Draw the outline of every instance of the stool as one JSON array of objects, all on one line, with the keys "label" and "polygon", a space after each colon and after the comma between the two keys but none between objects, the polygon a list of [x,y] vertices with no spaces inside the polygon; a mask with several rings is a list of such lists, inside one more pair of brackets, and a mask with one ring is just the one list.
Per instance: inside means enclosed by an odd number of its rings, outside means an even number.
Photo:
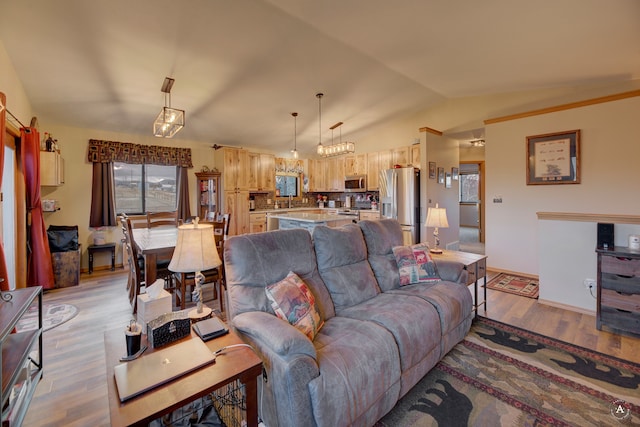
[{"label": "stool", "polygon": [[96,245],[91,245],[88,247],[89,263],[89,274],[93,273],[93,268],[94,252],[111,252],[111,270],[114,271],[115,269],[115,243],[106,243],[108,244]]}]

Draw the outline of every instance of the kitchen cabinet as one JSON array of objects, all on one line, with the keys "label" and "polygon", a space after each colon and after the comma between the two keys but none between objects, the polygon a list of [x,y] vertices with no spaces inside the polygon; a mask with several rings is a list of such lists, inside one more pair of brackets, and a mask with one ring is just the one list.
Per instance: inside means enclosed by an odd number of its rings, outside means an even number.
[{"label": "kitchen cabinet", "polygon": [[617,246],[612,249],[597,249],[597,300],[596,329],[601,330],[603,326],[607,326],[617,332],[625,333],[640,337],[640,251]]},{"label": "kitchen cabinet", "polygon": [[379,171],[384,170],[391,169],[394,165],[392,157],[392,151],[390,150],[383,150],[378,152],[379,170]]},{"label": "kitchen cabinet", "polygon": [[345,159],[342,157],[334,157],[326,160],[327,180],[327,191],[331,192],[335,192],[344,191],[345,165]]},{"label": "kitchen cabinet", "polygon": [[248,153],[249,170],[248,177],[248,183],[249,191],[254,192],[271,192],[275,191],[275,156],[270,154]]},{"label": "kitchen cabinet", "polygon": [[416,168],[420,168],[421,167],[420,150],[420,144],[415,144],[410,147],[411,157],[411,165]]},{"label": "kitchen cabinet", "polygon": [[[22,422],[37,386],[42,377],[43,367],[42,351],[43,347],[42,338],[42,287],[38,286],[3,293],[3,296],[11,296],[11,301],[0,301],[0,340],[2,360],[0,383],[1,418],[2,426],[19,426]],[[27,312],[30,306],[37,302],[38,311],[38,327],[34,330],[13,333],[17,323]],[[37,346],[37,352],[33,349]]]},{"label": "kitchen cabinet", "polygon": [[327,187],[325,183],[326,172],[325,161],[324,159],[308,159],[308,168],[309,192],[320,192],[327,191]]},{"label": "kitchen cabinet", "polygon": [[367,154],[367,191],[374,191],[379,190],[379,174],[380,170],[379,163],[379,152],[372,152]]},{"label": "kitchen cabinet", "polygon": [[59,186],[64,184],[64,160],[58,152],[40,151],[40,186]]},{"label": "kitchen cabinet", "polygon": [[378,211],[374,211],[360,210],[359,213],[359,220],[379,220],[380,218],[380,212]]},{"label": "kitchen cabinet", "polygon": [[410,151],[408,146],[404,146],[402,147],[397,147],[392,150],[392,167],[396,165],[401,165],[403,168],[410,164]]},{"label": "kitchen cabinet", "polygon": [[260,212],[256,213],[252,212],[249,214],[250,220],[249,233],[257,233],[266,231],[267,227],[266,220],[266,212]]},{"label": "kitchen cabinet", "polygon": [[248,233],[249,227],[249,158],[247,150],[227,147],[223,149],[223,161],[224,165],[222,175],[224,193],[223,200],[223,212],[230,215],[229,235],[236,235]]},{"label": "kitchen cabinet", "polygon": [[199,207],[198,216],[203,219],[206,218],[207,212],[221,212],[221,207],[220,178],[221,174],[217,172],[200,172],[195,174],[197,178],[198,198]]},{"label": "kitchen cabinet", "polygon": [[350,155],[344,156],[345,164],[345,176],[358,175],[367,175],[367,154]]}]

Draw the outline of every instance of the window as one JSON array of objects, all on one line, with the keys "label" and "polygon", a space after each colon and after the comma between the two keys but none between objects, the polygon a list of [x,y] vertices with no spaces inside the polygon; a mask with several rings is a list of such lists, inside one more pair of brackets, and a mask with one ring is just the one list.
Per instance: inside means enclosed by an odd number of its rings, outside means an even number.
[{"label": "window", "polygon": [[175,211],[177,207],[177,166],[144,165],[114,162],[116,213],[139,214],[149,211]]},{"label": "window", "polygon": [[290,196],[294,197],[298,197],[299,179],[298,174],[292,175],[294,174],[277,173],[275,181],[276,187],[276,197],[286,197]]},{"label": "window", "polygon": [[459,183],[460,187],[460,202],[465,203],[477,203],[479,200],[479,188],[480,176],[478,172],[460,172],[460,179]]}]

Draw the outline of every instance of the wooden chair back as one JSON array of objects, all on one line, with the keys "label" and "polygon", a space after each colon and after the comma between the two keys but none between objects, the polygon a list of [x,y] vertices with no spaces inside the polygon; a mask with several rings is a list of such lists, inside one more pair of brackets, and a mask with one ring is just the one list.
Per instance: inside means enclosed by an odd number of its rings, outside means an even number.
[{"label": "wooden chair back", "polygon": [[172,212],[147,212],[146,216],[147,218],[147,227],[151,228],[161,226],[178,226],[178,214],[176,210]]},{"label": "wooden chair back", "polygon": [[123,214],[122,217],[126,219],[129,219],[131,224],[131,228],[135,229],[140,228],[148,228],[148,223],[147,216],[146,214],[138,215],[129,215]]}]

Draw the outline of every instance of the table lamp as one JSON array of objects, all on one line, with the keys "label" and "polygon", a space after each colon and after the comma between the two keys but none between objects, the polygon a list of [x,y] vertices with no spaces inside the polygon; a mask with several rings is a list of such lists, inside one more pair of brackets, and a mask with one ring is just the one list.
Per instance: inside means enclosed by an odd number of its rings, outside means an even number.
[{"label": "table lamp", "polygon": [[222,263],[218,253],[214,238],[212,225],[202,224],[198,224],[198,218],[196,217],[193,223],[179,226],[177,240],[174,252],[172,258],[168,267],[170,271],[181,273],[190,273],[195,272],[194,280],[195,286],[193,294],[197,299],[197,308],[190,311],[188,315],[194,322],[208,317],[211,313],[211,309],[203,305],[202,298],[202,285],[205,278],[202,271],[219,267]]},{"label": "table lamp", "polygon": [[439,208],[437,202],[435,208],[429,208],[427,216],[426,225],[428,227],[434,227],[435,246],[429,250],[432,253],[442,253],[442,250],[438,247],[439,245],[438,228],[448,228],[449,226],[446,214],[446,208]]}]

